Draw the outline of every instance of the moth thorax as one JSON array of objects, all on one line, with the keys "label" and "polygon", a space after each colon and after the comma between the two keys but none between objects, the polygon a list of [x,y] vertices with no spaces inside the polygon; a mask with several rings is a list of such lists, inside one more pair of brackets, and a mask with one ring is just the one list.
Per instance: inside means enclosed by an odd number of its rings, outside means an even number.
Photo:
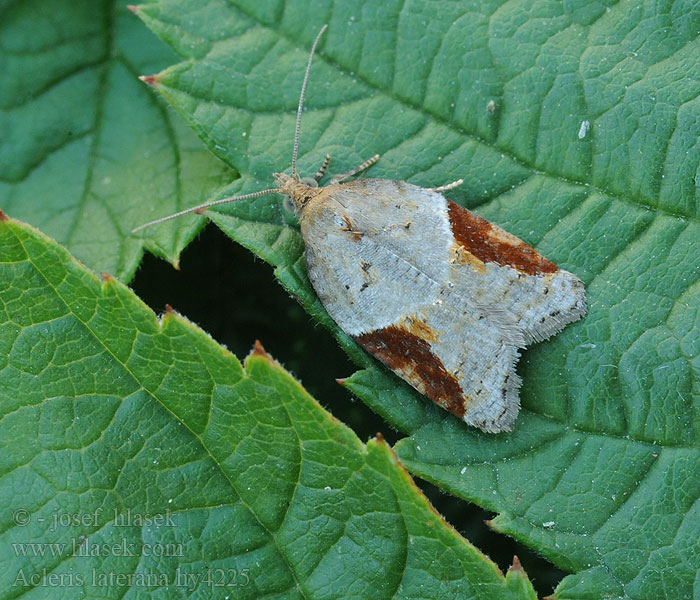
[{"label": "moth thorax", "polygon": [[320,193],[321,189],[316,186],[309,185],[302,180],[298,180],[293,177],[283,173],[275,173],[273,177],[278,188],[282,193],[290,198],[294,207],[295,213],[299,214],[306,204],[314,197]]}]

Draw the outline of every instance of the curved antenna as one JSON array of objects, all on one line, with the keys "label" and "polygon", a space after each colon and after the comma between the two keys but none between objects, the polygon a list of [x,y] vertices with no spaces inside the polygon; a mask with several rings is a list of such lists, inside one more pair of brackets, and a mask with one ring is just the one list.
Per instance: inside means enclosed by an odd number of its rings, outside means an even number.
[{"label": "curved antenna", "polygon": [[187,214],[201,211],[207,208],[236,201],[258,197],[275,193],[282,193],[278,188],[273,189],[267,189],[252,193],[239,196],[228,197],[221,199],[204,203],[199,205],[149,222],[132,229],[131,234],[146,228],[181,216]]},{"label": "curved antenna", "polygon": [[305,73],[301,90],[297,113],[296,125],[292,158],[291,163],[291,167],[292,177],[298,182],[299,178],[296,167],[298,153],[301,119],[307,84],[314,54],[318,43],[322,35],[328,27],[327,23],[321,29],[317,35],[312,46]]}]

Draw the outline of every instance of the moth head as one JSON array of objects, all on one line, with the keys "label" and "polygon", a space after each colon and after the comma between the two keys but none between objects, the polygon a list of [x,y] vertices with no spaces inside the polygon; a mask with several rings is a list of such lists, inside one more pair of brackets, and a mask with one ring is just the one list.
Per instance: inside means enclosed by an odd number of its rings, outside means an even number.
[{"label": "moth head", "polygon": [[293,177],[284,173],[273,173],[273,178],[280,192],[291,197],[292,189],[300,182]]},{"label": "moth head", "polygon": [[309,201],[321,191],[316,181],[312,178],[304,178],[302,179],[282,173],[274,173],[273,177],[279,192],[285,196],[285,208],[290,209],[298,216]]}]

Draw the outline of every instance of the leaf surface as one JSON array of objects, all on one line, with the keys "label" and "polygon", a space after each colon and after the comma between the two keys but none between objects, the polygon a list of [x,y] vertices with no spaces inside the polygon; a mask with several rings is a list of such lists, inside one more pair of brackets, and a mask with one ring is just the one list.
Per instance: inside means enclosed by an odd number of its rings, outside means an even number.
[{"label": "leaf surface", "polygon": [[0,556],[4,562],[0,598],[37,595],[54,598],[162,593],[163,597],[254,598],[470,598],[535,599],[527,577],[502,576],[493,563],[457,534],[429,505],[381,437],[363,445],[352,431],[326,413],[311,396],[258,345],[243,365],[202,331],[172,311],[159,320],[130,290],[109,276],[102,283],[60,247],[38,231],[3,216],[0,225],[0,280],[13,285],[0,296],[0,441]]},{"label": "leaf surface", "polygon": [[300,173],[313,174],[327,152],[333,154],[333,172],[343,172],[377,152],[383,157],[369,174],[433,187],[463,177],[466,184],[448,195],[524,239],[586,282],[590,315],[555,338],[528,350],[521,363],[523,411],[513,434],[493,437],[477,433],[429,404],[373,362],[328,320],[306,279],[300,236],[277,198],[262,198],[213,211],[210,217],[232,237],[275,266],[276,275],[364,369],[345,384],[408,436],[396,449],[414,473],[500,514],[492,525],[520,539],[576,575],[564,580],[557,593],[560,598],[693,596],[700,564],[698,497],[698,323],[700,269],[697,174],[699,167],[700,13],[678,5],[531,2],[521,1],[429,5],[376,2],[306,5],[212,1],[190,12],[185,5],[165,0],[144,6],[139,13],[153,30],[189,58],[158,75],[156,87],[210,146],[244,175],[232,192],[248,192],[270,186],[272,172],[288,168],[298,92],[310,43],[324,22],[330,25],[313,67],[302,127]]},{"label": "leaf surface", "polygon": [[66,246],[89,267],[129,280],[140,262],[144,247],[177,266],[179,253],[201,228],[203,219],[194,217],[167,225],[145,241],[129,235],[131,228],[152,218],[154,209],[172,211],[204,201],[212,190],[232,180],[234,172],[212,156],[186,126],[136,78],[141,74],[154,72],[177,60],[177,55],[154,38],[122,2],[106,1],[78,3],[67,0],[32,0],[0,6],[0,175],[0,207],[10,214],[31,223]]}]

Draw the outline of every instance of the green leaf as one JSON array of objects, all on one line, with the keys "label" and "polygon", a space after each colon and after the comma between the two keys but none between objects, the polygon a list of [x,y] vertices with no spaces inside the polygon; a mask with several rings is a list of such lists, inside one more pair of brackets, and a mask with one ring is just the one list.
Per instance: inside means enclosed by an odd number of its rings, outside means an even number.
[{"label": "green leaf", "polygon": [[537,600],[537,597],[531,583],[516,556],[513,563],[513,564],[506,575],[506,584],[511,591],[533,600]]},{"label": "green leaf", "polygon": [[431,406],[370,360],[326,318],[304,274],[301,239],[278,199],[269,197],[229,206],[210,215],[229,235],[275,266],[275,274],[317,319],[329,327],[364,370],[344,383],[409,436],[396,449],[414,473],[500,514],[492,523],[577,574],[563,581],[557,597],[692,597],[700,563],[700,521],[697,517],[700,415],[697,387],[699,342],[698,157],[700,90],[700,13],[682,4],[511,1],[430,5],[380,2],[314,3],[207,2],[204,6],[165,0],[143,6],[139,13],[149,26],[187,58],[157,76],[155,86],[216,153],[239,170],[243,180],[222,194],[269,188],[272,172],[288,168],[298,92],[310,43],[324,22],[330,24],[313,67],[302,128],[299,172],[312,175],[327,152],[333,154],[332,172],[343,172],[378,151],[383,157],[369,174],[434,186],[464,177],[466,184],[448,195],[521,237],[585,281],[591,314],[552,340],[527,351],[521,365],[523,411],[514,434],[492,437],[477,433]]},{"label": "green leaf", "polygon": [[457,534],[430,506],[381,438],[363,445],[352,431],[326,413],[259,345],[243,364],[191,323],[170,311],[160,321],[130,290],[109,276],[101,283],[64,250],[41,233],[3,216],[0,220],[0,281],[8,284],[0,297],[0,437],[2,448],[0,463],[0,555],[4,565],[0,597],[11,598],[34,592],[43,597],[107,596],[162,592],[162,597],[253,598],[532,598],[525,578],[518,585],[502,576],[493,563]]},{"label": "green leaf", "polygon": [[[155,39],[121,1],[78,3],[67,0],[33,0],[4,4],[0,9],[0,70],[0,208],[36,226],[65,245],[85,264],[129,280],[141,260],[145,241],[129,236],[130,229],[154,216],[154,211],[172,211],[204,201],[212,190],[231,180],[234,172],[212,157],[186,126],[136,78],[158,70],[177,59],[177,55]],[[193,217],[162,228],[145,242],[145,247],[177,265],[179,253],[201,227],[203,219]]]}]

